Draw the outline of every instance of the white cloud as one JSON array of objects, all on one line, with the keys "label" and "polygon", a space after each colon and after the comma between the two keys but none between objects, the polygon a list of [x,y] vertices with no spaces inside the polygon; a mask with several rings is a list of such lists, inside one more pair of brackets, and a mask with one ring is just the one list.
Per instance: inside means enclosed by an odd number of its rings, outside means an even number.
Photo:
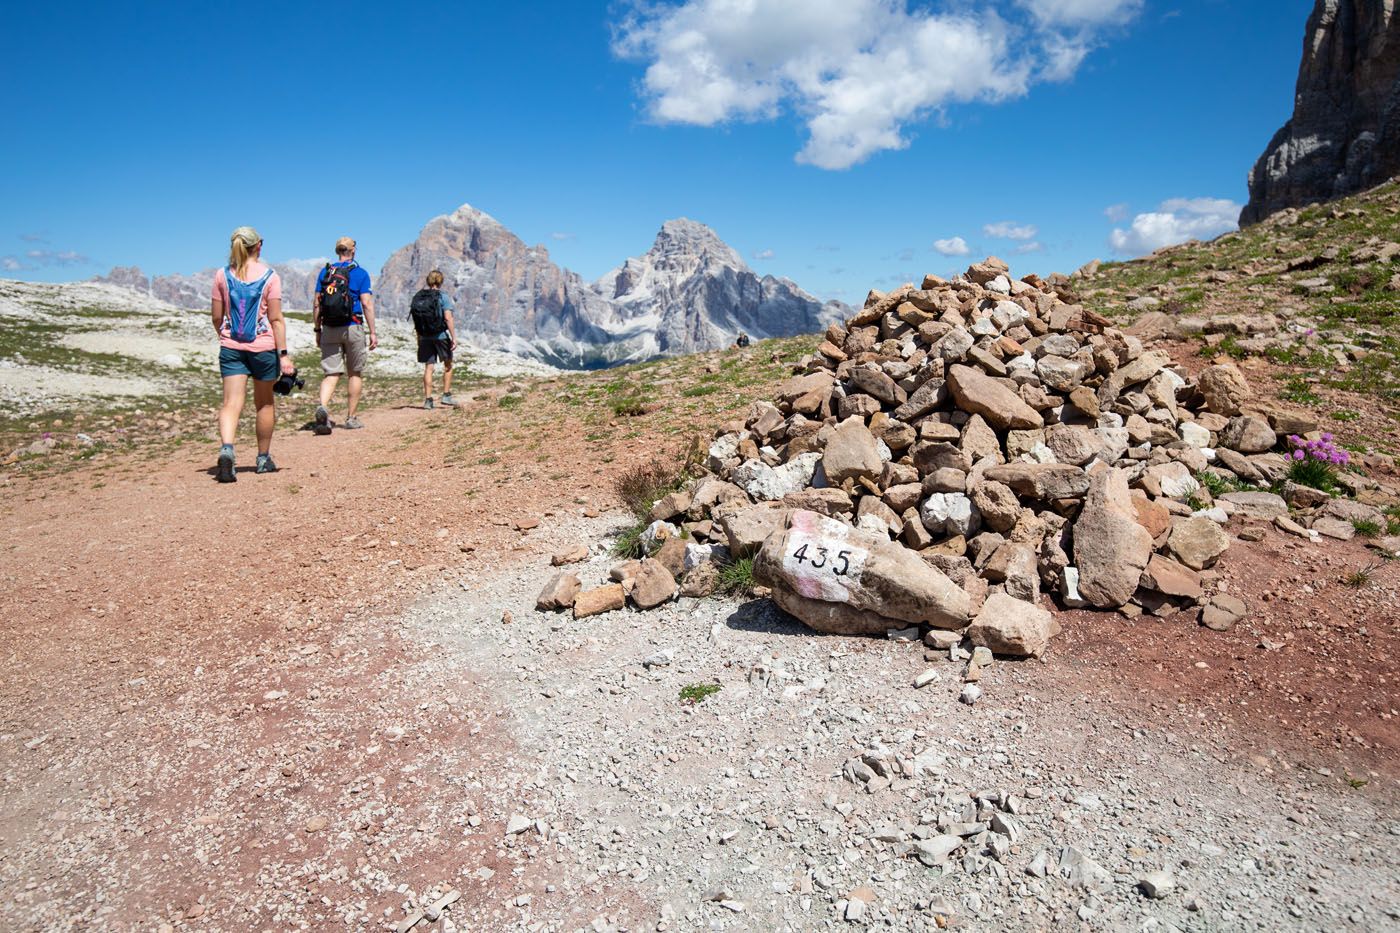
[{"label": "white cloud", "polygon": [[19,239],[26,242],[39,243],[48,243],[45,233],[27,232],[19,234]]},{"label": "white cloud", "polygon": [[757,251],[752,254],[752,258],[756,260],[771,260],[775,255],[773,249],[763,249]]},{"label": "white cloud", "polygon": [[1157,211],[1137,214],[1128,229],[1116,228],[1110,233],[1109,244],[1114,253],[1134,256],[1149,253],[1164,246],[1180,243],[1190,239],[1209,239],[1236,228],[1241,206],[1230,199],[1202,198],[1164,200]]},{"label": "white cloud", "polygon": [[685,0],[677,5],[641,4],[617,27],[613,48],[618,56],[647,63],[641,89],[649,116],[659,122],[710,126],[731,120],[766,121],[790,110],[804,119],[809,135],[796,160],[830,170],[848,168],[881,151],[909,146],[904,128],[951,104],[978,101],[993,103],[1025,95],[1036,80],[1062,80],[1072,75],[1090,47],[1094,28],[1133,16],[1141,0],[1005,0],[1005,15],[990,7],[978,11],[964,4],[957,12],[934,12],[918,7],[911,11],[906,0]]},{"label": "white cloud", "polygon": [[995,223],[984,225],[983,230],[984,234],[990,237],[1018,240],[1031,240],[1038,234],[1038,229],[1035,225],[1019,224],[1013,221],[1003,221]]},{"label": "white cloud", "polygon": [[957,236],[949,238],[936,240],[933,244],[933,250],[945,256],[967,256],[970,252],[970,248],[962,237]]},{"label": "white cloud", "polygon": [[568,241],[576,238],[576,234],[569,232],[553,232],[549,234],[551,239],[557,241]]},{"label": "white cloud", "polygon": [[1044,250],[1043,244],[1038,241],[1033,241],[1024,244],[1018,247],[1014,251],[1016,255],[1023,255],[1041,252]]},{"label": "white cloud", "polygon": [[23,264],[13,255],[0,256],[0,270],[9,271],[18,271],[23,268]]},{"label": "white cloud", "polygon": [[1061,27],[1087,27],[1120,25],[1130,20],[1141,11],[1143,0],[1020,0],[1020,5],[1029,10],[1036,19],[1045,25]]},{"label": "white cloud", "polygon": [[1118,203],[1106,207],[1103,212],[1104,216],[1114,223],[1119,223],[1126,219],[1129,213],[1129,205],[1125,203]]},{"label": "white cloud", "polygon": [[[53,249],[27,249],[23,257],[29,261],[29,265],[39,268],[46,266],[75,266],[86,265],[92,261],[79,252],[74,252],[69,249],[61,249],[57,251]],[[21,266],[6,266],[11,269],[17,269]],[[6,259],[14,259],[14,256],[6,256]]]}]

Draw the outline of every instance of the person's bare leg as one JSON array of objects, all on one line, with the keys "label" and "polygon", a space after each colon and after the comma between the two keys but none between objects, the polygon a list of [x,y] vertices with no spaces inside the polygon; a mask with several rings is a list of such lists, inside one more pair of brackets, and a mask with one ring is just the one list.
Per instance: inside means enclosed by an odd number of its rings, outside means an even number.
[{"label": "person's bare leg", "polygon": [[235,440],[237,425],[244,405],[248,375],[235,375],[223,377],[223,399],[218,418],[218,422],[221,444],[232,445]]},{"label": "person's bare leg", "polygon": [[453,365],[451,361],[445,361],[443,364],[443,396],[451,395],[451,388]]},{"label": "person's bare leg", "polygon": [[433,363],[428,363],[424,365],[424,376],[423,381],[425,398],[431,398],[433,394]]},{"label": "person's bare leg", "polygon": [[348,407],[347,418],[354,417],[357,410],[362,388],[362,376],[357,373],[353,373],[348,376],[347,384],[348,392]]},{"label": "person's bare leg", "polygon": [[276,381],[263,381],[255,380],[253,393],[256,412],[256,435],[259,454],[268,454],[275,426],[275,397],[273,389]]},{"label": "person's bare leg", "polygon": [[329,374],[324,377],[320,386],[320,406],[328,408],[330,402],[338,383],[339,374]]}]

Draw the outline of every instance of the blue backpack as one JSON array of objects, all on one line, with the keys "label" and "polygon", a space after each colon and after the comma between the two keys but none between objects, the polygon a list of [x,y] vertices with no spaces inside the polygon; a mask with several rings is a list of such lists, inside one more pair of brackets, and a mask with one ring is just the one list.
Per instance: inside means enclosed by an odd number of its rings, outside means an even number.
[{"label": "blue backpack", "polygon": [[270,267],[256,282],[243,282],[235,276],[233,268],[230,266],[225,270],[230,300],[226,318],[229,325],[229,333],[232,340],[242,343],[252,342],[258,334],[258,324],[263,291],[273,271]]}]

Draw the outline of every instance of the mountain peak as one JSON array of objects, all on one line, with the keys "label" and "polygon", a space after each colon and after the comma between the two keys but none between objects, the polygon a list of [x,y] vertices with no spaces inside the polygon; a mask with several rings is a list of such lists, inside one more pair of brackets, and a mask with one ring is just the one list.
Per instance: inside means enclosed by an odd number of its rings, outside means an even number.
[{"label": "mountain peak", "polygon": [[659,266],[672,268],[685,267],[691,268],[697,264],[726,266],[745,271],[747,267],[737,252],[720,238],[714,230],[703,223],[686,218],[676,218],[664,222],[647,256],[651,261]]}]

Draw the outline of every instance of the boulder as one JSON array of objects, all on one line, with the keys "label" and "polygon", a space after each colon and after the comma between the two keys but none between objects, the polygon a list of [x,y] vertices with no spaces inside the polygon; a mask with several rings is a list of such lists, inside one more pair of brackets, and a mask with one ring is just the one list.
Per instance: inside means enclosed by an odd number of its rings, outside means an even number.
[{"label": "boulder", "polygon": [[876,439],[869,429],[859,420],[852,419],[842,423],[832,432],[820,457],[822,468],[829,482],[838,485],[849,479],[870,478],[879,477],[883,465]]},{"label": "boulder", "polygon": [[618,582],[578,593],[573,601],[573,617],[579,619],[621,609],[626,605],[626,595],[623,585]]},{"label": "boulder", "polygon": [[812,452],[799,455],[775,468],[758,459],[748,460],[732,471],[731,478],[755,501],[774,501],[808,487],[812,481],[817,465],[823,461],[822,455]]},{"label": "boulder", "polygon": [[1228,416],[1238,415],[1252,394],[1247,381],[1241,372],[1233,365],[1225,364],[1207,367],[1197,376],[1197,386],[1209,411]]},{"label": "boulder", "polygon": [[1219,556],[1229,547],[1230,539],[1215,521],[1203,516],[1181,519],[1174,523],[1168,538],[1168,549],[1181,563],[1194,570],[1202,570],[1214,565]]},{"label": "boulder", "polygon": [[1251,416],[1233,416],[1219,435],[1219,445],[1247,454],[1263,453],[1272,449],[1278,441],[1274,431],[1265,420]]},{"label": "boulder", "polygon": [[1081,498],[1090,488],[1090,477],[1081,469],[1073,465],[1051,463],[1047,464],[1017,462],[992,467],[984,472],[986,479],[1001,483],[1009,487],[1019,496],[1045,501],[1070,498]]},{"label": "boulder", "polygon": [[641,609],[651,609],[674,598],[677,592],[677,586],[675,576],[661,561],[650,558],[643,558],[631,585],[630,596],[634,604]]},{"label": "boulder", "polygon": [[998,591],[988,595],[981,609],[967,631],[967,637],[975,645],[987,647],[995,654],[1019,656],[1040,656],[1048,646],[1052,631],[1053,621],[1050,611]]},{"label": "boulder", "polygon": [[789,511],[767,503],[720,510],[717,514],[721,527],[725,534],[731,554],[738,560],[755,554],[770,534],[781,527]]},{"label": "boulder", "polygon": [[1040,428],[1045,424],[1042,416],[1027,404],[1011,388],[976,369],[961,365],[953,365],[948,369],[947,386],[959,408],[969,413],[981,415],[991,426],[999,430]]},{"label": "boulder", "polygon": [[1234,513],[1248,518],[1271,519],[1281,515],[1288,516],[1288,504],[1283,498],[1273,493],[1258,491],[1239,491],[1221,494],[1218,498],[1219,501],[1229,503]]},{"label": "boulder", "polygon": [[1013,490],[1005,484],[998,481],[988,479],[974,486],[971,493],[972,503],[980,515],[982,523],[994,532],[1008,532],[1014,527],[1021,513],[1021,506]]},{"label": "boulder", "polygon": [[754,579],[777,590],[781,587],[808,600],[840,604],[909,624],[924,623],[947,629],[966,626],[971,611],[967,593],[905,546],[864,534],[842,523],[808,511],[792,512],[785,527],[765,541],[754,563]]},{"label": "boulder", "polygon": [[574,573],[560,573],[552,577],[542,590],[537,598],[536,609],[540,611],[553,611],[572,607],[581,589],[580,578]]},{"label": "boulder", "polygon": [[823,487],[825,488],[808,488],[783,496],[782,505],[790,509],[804,509],[828,516],[834,516],[840,514],[851,514],[854,510],[854,505],[850,494],[839,488]]},{"label": "boulder", "polygon": [[1079,575],[1078,591],[1084,600],[1099,608],[1117,608],[1127,603],[1137,588],[1142,574],[1153,552],[1153,538],[1139,523],[1124,471],[1116,468],[1102,468],[1089,477],[1089,486],[1083,507],[1073,526],[1073,556]]},{"label": "boulder", "polygon": [[1247,608],[1245,603],[1237,597],[1225,594],[1218,594],[1212,597],[1202,612],[1201,623],[1214,631],[1228,631],[1247,615]]},{"label": "boulder", "polygon": [[1200,577],[1197,572],[1160,554],[1153,554],[1149,560],[1141,579],[1141,585],[1163,594],[1193,600],[1199,600],[1203,594]]},{"label": "boulder", "polygon": [[979,525],[979,515],[970,497],[963,493],[948,492],[931,494],[920,507],[920,516],[924,527],[936,537],[959,535],[970,536]]}]

